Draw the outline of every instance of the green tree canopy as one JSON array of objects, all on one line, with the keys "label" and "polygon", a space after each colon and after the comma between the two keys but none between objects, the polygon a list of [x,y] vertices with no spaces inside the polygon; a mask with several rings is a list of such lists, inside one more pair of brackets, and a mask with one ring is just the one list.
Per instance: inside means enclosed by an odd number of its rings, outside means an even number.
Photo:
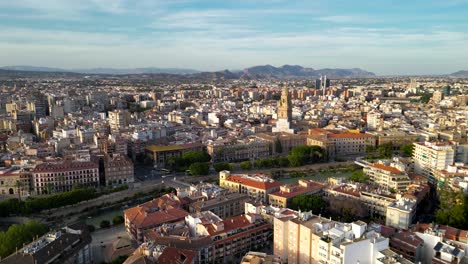
[{"label": "green tree canopy", "polygon": [[220,163],[215,163],[213,166],[216,172],[219,172],[225,170],[231,171],[232,169],[232,165],[230,163],[226,162],[218,162]]},{"label": "green tree canopy", "polygon": [[244,161],[240,163],[240,167],[244,170],[250,170],[252,167],[252,163],[249,161]]},{"label": "green tree canopy", "polygon": [[209,173],[209,164],[205,162],[195,162],[189,166],[190,173],[193,175],[208,175]]},{"label": "green tree canopy", "polygon": [[448,189],[444,189],[439,191],[440,208],[436,211],[436,223],[441,224],[452,226],[456,228],[464,229],[464,230],[468,229],[468,196],[462,192],[455,192]]},{"label": "green tree canopy", "polygon": [[369,177],[362,171],[364,170],[357,170],[353,172],[348,179],[349,180],[356,182],[358,182],[363,183],[368,181],[369,179]]},{"label": "green tree canopy", "polygon": [[308,211],[312,210],[313,213],[318,212],[322,212],[326,205],[326,203],[325,203],[320,195],[312,194],[302,194],[304,195],[299,195],[293,198],[290,203],[289,207],[294,210]]},{"label": "green tree canopy", "polygon": [[406,144],[408,145],[404,145],[400,147],[401,152],[404,157],[412,157],[414,150],[414,145],[412,144]]},{"label": "green tree canopy", "polygon": [[211,156],[205,151],[190,151],[183,153],[182,158],[186,164],[190,165],[196,162],[208,162],[211,160]]},{"label": "green tree canopy", "polygon": [[324,149],[319,146],[297,146],[292,149],[288,155],[289,165],[294,167],[299,166],[301,166],[310,163],[314,163],[322,161],[325,159],[325,153]]},{"label": "green tree canopy", "polygon": [[34,240],[35,237],[40,236],[47,232],[48,230],[47,226],[37,222],[33,221],[29,221],[24,224],[15,224],[9,227],[6,232],[0,232],[0,257],[4,258],[8,256],[14,252],[18,248],[22,248],[23,244],[27,244]]}]

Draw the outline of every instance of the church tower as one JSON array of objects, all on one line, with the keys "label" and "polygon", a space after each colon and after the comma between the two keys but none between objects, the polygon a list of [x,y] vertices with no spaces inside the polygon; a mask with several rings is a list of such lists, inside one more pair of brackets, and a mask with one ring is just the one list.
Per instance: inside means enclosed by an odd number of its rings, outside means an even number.
[{"label": "church tower", "polygon": [[278,114],[278,119],[287,119],[288,122],[291,121],[292,117],[291,98],[287,87],[285,85],[282,89],[282,93],[281,98],[278,105],[277,116]]},{"label": "church tower", "polygon": [[272,131],[275,132],[279,132],[294,133],[294,130],[290,128],[290,122],[292,119],[292,107],[291,98],[288,89],[286,85],[284,85],[282,89],[282,93],[280,101],[278,102],[277,109],[277,116],[276,127],[274,127]]}]

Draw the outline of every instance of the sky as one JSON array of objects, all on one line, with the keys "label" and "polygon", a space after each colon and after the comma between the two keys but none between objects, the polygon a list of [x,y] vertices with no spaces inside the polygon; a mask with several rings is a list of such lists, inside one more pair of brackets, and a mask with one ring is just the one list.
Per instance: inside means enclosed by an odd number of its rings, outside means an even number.
[{"label": "sky", "polygon": [[339,1],[327,0],[113,0],[0,0],[0,66],[23,65],[58,67],[67,69],[104,67],[121,68],[149,67],[172,68],[187,68],[210,71],[228,69],[242,69],[250,66],[267,64],[278,66],[289,64],[316,68],[361,68],[382,75],[405,74],[443,74],[461,70],[468,70],[468,0],[367,0]]}]

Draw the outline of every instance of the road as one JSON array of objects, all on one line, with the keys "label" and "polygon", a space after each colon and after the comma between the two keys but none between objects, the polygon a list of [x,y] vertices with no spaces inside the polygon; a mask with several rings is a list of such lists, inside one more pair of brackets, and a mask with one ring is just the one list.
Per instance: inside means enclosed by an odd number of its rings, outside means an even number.
[{"label": "road", "polygon": [[104,261],[104,252],[107,248],[112,246],[113,242],[117,240],[120,237],[129,237],[125,230],[125,226],[121,223],[120,225],[113,227],[105,229],[99,229],[92,233],[92,239],[91,246],[93,254],[93,259],[95,263],[99,263],[100,261]]}]

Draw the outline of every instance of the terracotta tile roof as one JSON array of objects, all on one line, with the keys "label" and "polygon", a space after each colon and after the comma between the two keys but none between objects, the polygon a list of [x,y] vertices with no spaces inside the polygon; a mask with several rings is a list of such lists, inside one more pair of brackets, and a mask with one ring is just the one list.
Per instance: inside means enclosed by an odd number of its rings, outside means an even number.
[{"label": "terracotta tile roof", "polygon": [[259,189],[265,190],[269,190],[274,188],[278,188],[283,185],[281,182],[272,179],[265,176],[263,176],[267,179],[263,181],[259,180],[256,180],[251,177],[246,177],[242,175],[232,175],[227,178],[228,181],[239,183],[243,185]]},{"label": "terracotta tile roof", "polygon": [[413,246],[416,247],[425,242],[413,232],[400,232],[393,235],[392,240],[399,240],[405,242],[405,243]]},{"label": "terracotta tile roof", "polygon": [[98,164],[91,162],[66,161],[65,162],[57,163],[51,163],[47,162],[39,164],[34,168],[33,172],[54,172],[71,171],[75,170],[92,169],[98,169]]},{"label": "terracotta tile roof", "polygon": [[197,254],[193,251],[181,249],[178,249],[174,247],[166,247],[158,258],[157,261],[158,264],[172,264],[176,263],[185,264],[193,263],[196,255]]},{"label": "terracotta tile roof", "polygon": [[344,132],[345,133],[329,134],[328,137],[333,139],[334,138],[338,139],[345,138],[372,138],[373,136],[369,134],[356,133]]},{"label": "terracotta tile roof", "polygon": [[129,209],[125,210],[124,214],[127,219],[138,228],[145,228],[159,225],[168,222],[173,222],[185,218],[188,214],[188,212],[180,208],[181,203],[177,196],[171,196],[169,193],[161,197]]},{"label": "terracotta tile roof", "polygon": [[398,169],[394,167],[389,166],[381,164],[375,163],[376,164],[372,164],[372,167],[382,170],[388,171],[389,172],[393,174],[400,174],[403,172]]},{"label": "terracotta tile roof", "polygon": [[221,231],[216,231],[212,224],[208,223],[204,226],[208,229],[207,230],[211,236],[222,233],[228,232],[235,229],[240,228],[245,228],[252,225],[246,217],[245,215],[239,215],[241,216],[237,216],[223,220],[222,223],[224,227]]},{"label": "terracotta tile roof", "polygon": [[332,190],[337,192],[346,194],[351,195],[356,197],[360,197],[361,195],[359,191],[351,187],[345,185],[341,185],[339,186],[332,189]]}]

